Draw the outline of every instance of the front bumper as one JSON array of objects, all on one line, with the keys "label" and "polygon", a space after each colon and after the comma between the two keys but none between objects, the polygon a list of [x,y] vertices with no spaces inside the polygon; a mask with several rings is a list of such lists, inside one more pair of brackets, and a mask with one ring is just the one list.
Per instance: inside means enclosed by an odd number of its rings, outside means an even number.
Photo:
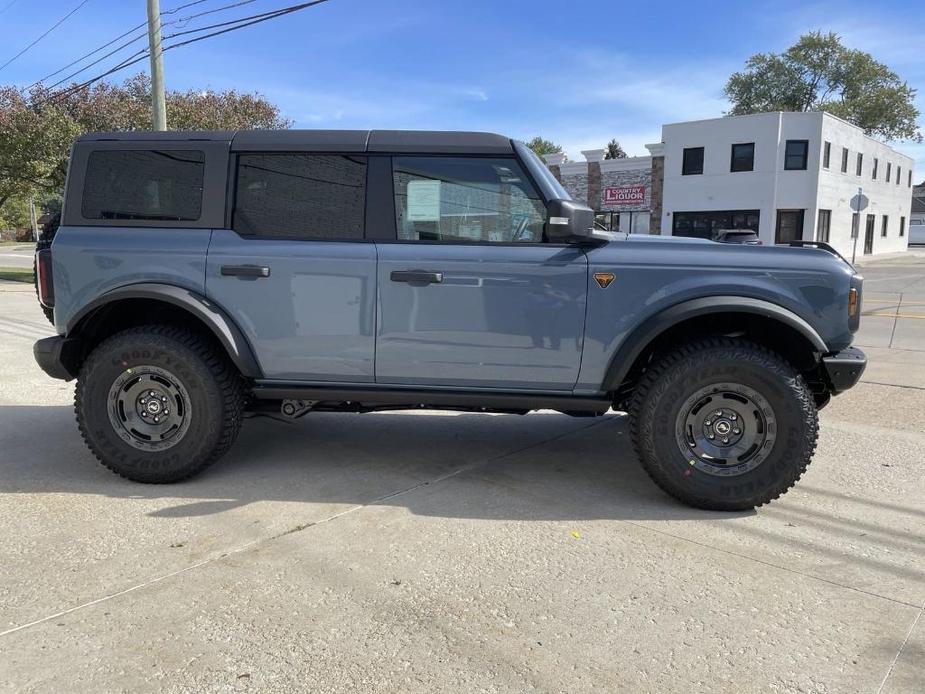
[{"label": "front bumper", "polygon": [[36,361],[45,373],[54,378],[64,380],[72,380],[76,375],[76,358],[79,346],[75,340],[57,335],[39,340],[34,344],[33,353]]},{"label": "front bumper", "polygon": [[838,394],[853,387],[860,379],[867,365],[867,358],[864,352],[855,347],[850,347],[844,350],[822,357],[823,366],[833,394]]}]

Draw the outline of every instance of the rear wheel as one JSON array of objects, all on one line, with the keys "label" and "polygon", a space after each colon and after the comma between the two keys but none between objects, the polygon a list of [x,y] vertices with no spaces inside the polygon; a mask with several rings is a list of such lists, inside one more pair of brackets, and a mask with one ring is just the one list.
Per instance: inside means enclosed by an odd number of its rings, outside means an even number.
[{"label": "rear wheel", "polygon": [[225,357],[198,335],[173,326],[146,326],[127,330],[110,337],[94,349],[81,368],[75,395],[75,409],[81,434],[91,450],[107,468],[131,480],[150,483],[166,483],[180,481],[198,473],[222,455],[236,438],[242,419],[243,397],[240,377]]},{"label": "rear wheel", "polygon": [[803,474],[815,450],[819,423],[813,397],[802,376],[782,357],[754,343],[723,338],[695,340],[657,359],[638,385],[630,410],[634,446],[646,471],[663,490],[691,506],[717,510],[739,510],[755,508],[784,494]]}]

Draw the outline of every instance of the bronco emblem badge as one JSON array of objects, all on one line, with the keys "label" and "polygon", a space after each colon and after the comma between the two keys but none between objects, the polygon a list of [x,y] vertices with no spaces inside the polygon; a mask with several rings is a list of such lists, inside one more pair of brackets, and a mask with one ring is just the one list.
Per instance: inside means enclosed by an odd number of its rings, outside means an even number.
[{"label": "bronco emblem badge", "polygon": [[612,273],[606,272],[596,272],[593,276],[596,281],[602,289],[606,289],[612,283],[616,276]]}]

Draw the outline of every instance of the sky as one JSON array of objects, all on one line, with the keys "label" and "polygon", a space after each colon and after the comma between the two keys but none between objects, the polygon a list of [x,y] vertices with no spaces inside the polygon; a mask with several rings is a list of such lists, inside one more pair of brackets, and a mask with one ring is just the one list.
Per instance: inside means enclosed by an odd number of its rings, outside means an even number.
[{"label": "sky", "polygon": [[[168,89],[234,89],[259,92],[275,103],[296,127],[488,130],[527,140],[537,134],[561,144],[571,159],[582,160],[581,150],[601,147],[616,137],[631,156],[648,154],[644,144],[659,141],[661,124],[721,116],[728,107],[722,92],[726,80],[752,53],[783,51],[804,32],[817,29],[839,33],[848,46],[868,51],[920,91],[915,100],[925,123],[925,4],[918,0],[791,2],[787,0],[754,0],[750,2],[617,2],[613,0],[441,0],[331,0],[323,5],[165,53],[165,77]],[[146,20],[144,0],[87,0],[83,6],[32,49],[0,71],[0,84],[27,85]],[[0,65],[80,4],[80,0],[0,0]],[[185,27],[276,9],[297,0],[253,0],[240,7],[205,17]],[[895,147],[917,159],[915,179],[925,179],[925,144],[895,143]],[[165,17],[166,21],[241,0],[209,0]],[[191,0],[161,0],[161,11],[168,11]],[[111,80],[148,67],[146,60]],[[79,77],[97,75],[108,60]],[[185,28],[176,24],[164,27],[165,35]]]}]

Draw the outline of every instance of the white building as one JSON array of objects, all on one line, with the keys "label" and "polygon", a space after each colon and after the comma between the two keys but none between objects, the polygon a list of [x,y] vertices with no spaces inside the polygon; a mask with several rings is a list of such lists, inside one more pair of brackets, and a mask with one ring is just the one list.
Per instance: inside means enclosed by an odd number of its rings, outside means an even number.
[{"label": "white building", "polygon": [[663,125],[661,143],[648,146],[654,158],[664,155],[663,195],[660,224],[652,223],[653,231],[665,234],[710,237],[715,230],[726,228],[753,228],[764,243],[787,243],[793,239],[827,241],[846,256],[851,257],[853,212],[851,202],[860,187],[868,204],[860,213],[857,255],[895,252],[907,249],[912,195],[913,159],[865,135],[859,128],[826,113],[805,113],[774,112]]}]

